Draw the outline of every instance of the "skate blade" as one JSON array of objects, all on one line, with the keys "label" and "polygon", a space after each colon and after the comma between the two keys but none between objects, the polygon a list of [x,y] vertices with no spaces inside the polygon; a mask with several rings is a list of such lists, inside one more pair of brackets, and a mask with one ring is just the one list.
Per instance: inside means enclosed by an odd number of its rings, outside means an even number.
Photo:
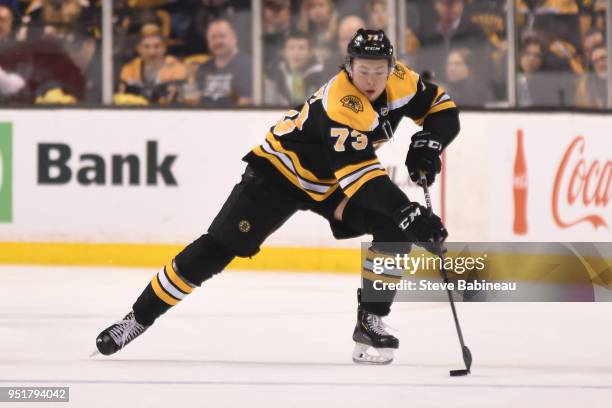
[{"label": "skate blade", "polygon": [[384,365],[389,364],[393,361],[395,348],[379,348],[377,349],[368,345],[356,342],[352,358],[354,362],[358,364],[379,365]]}]

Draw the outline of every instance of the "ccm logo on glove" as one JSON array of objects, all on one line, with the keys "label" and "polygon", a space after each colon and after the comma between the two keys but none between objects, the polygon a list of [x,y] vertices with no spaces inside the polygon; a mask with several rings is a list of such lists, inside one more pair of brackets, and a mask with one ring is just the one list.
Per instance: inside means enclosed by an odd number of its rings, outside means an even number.
[{"label": "ccm logo on glove", "polygon": [[441,151],[442,149],[442,144],[439,142],[435,140],[430,140],[420,139],[422,140],[417,140],[413,142],[412,146],[415,148],[422,148],[426,147],[434,150]]},{"label": "ccm logo on glove", "polygon": [[415,219],[416,217],[421,215],[420,207],[416,206],[409,206],[402,210],[402,213],[408,210],[412,210],[413,211],[409,213],[407,217],[400,221],[399,226],[402,231],[405,231]]}]

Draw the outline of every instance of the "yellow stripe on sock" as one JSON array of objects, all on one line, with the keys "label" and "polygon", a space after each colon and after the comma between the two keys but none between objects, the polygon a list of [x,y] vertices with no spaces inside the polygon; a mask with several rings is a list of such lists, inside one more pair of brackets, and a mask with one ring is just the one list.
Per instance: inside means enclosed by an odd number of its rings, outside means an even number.
[{"label": "yellow stripe on sock", "polygon": [[174,271],[173,267],[173,263],[171,260],[165,267],[166,272],[172,283],[178,288],[182,291],[188,294],[192,292],[193,288],[184,282],[184,280]]},{"label": "yellow stripe on sock", "polygon": [[155,275],[152,280],[151,283],[153,289],[156,295],[163,301],[169,305],[172,306],[176,305],[179,301],[176,299],[167,294],[160,285],[157,279],[157,275]]},{"label": "yellow stripe on sock", "polygon": [[363,270],[361,274],[362,278],[372,281],[381,281],[385,283],[398,283],[402,280],[401,279],[400,277],[395,278],[387,275],[381,275],[365,270]]}]

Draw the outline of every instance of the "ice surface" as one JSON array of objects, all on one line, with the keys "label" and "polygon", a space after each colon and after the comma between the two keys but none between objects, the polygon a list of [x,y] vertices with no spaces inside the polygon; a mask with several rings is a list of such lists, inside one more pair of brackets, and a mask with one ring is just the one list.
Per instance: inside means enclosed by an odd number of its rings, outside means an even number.
[{"label": "ice surface", "polygon": [[70,404],[56,405],[76,407],[323,407],[334,406],[383,408],[396,407],[609,407],[612,403],[612,355],[609,348],[612,337],[612,303],[503,303],[457,304],[465,338],[475,358],[471,377],[450,378],[447,371],[463,367],[449,305],[445,303],[397,303],[387,322],[398,329],[401,346],[391,366],[356,366],[351,362],[352,331],[355,320],[355,289],[360,281],[357,275],[334,275],[310,273],[225,272],[211,280],[157,321],[149,331],[112,357],[87,357],[95,348],[95,338],[99,331],[128,312],[133,302],[156,271],[132,269],[1,266],[0,271],[0,386],[70,386]]}]

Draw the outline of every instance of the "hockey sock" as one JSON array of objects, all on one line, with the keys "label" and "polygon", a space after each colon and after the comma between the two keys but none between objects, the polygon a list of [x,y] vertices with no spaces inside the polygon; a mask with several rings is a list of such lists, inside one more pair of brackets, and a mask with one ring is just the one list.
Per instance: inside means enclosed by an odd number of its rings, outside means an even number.
[{"label": "hockey sock", "polygon": [[133,306],[134,313],[137,321],[142,324],[148,326],[154,323],[155,319],[185,298],[185,296],[191,293],[196,286],[177,272],[175,262],[171,261],[160,270],[153,278],[139,297]]},{"label": "hockey sock", "polygon": [[205,234],[182,250],[175,258],[161,269],[153,278],[139,297],[133,306],[136,320],[143,325],[151,325],[157,318],[182,300],[204,281],[223,270],[234,257],[222,246],[216,243],[210,235]]},{"label": "hockey sock", "polygon": [[385,284],[392,283],[396,284],[400,282],[404,271],[397,268],[385,268],[384,260],[388,258],[395,258],[394,253],[393,255],[378,251],[372,247],[367,252],[366,259],[363,264],[362,275],[361,307],[368,312],[381,316],[385,316],[389,314],[391,305],[395,296],[396,291],[388,288]]}]

